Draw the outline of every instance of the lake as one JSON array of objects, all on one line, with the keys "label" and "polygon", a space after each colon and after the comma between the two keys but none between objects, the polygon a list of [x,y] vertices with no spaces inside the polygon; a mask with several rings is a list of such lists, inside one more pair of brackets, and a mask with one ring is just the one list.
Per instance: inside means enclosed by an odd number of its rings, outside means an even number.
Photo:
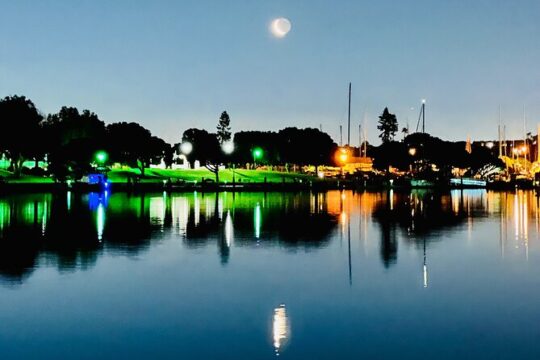
[{"label": "lake", "polygon": [[482,189],[441,193],[425,191],[400,192],[255,193],[113,194],[19,194],[0,197],[0,358],[81,359],[151,358],[170,359],[327,359],[350,358],[379,359],[459,358],[490,359],[540,359],[540,206],[534,192],[487,192]]}]

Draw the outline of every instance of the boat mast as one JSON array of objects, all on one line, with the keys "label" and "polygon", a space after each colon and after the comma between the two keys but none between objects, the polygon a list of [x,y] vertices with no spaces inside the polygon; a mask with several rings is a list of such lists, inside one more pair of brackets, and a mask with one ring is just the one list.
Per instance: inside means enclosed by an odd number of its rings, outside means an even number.
[{"label": "boat mast", "polygon": [[501,107],[499,104],[499,110],[498,115],[499,119],[498,124],[498,131],[499,149],[499,158],[503,157],[502,156],[502,147],[501,130]]},{"label": "boat mast", "polygon": [[424,99],[422,99],[422,105],[420,111],[418,120],[416,128],[416,132],[418,132],[420,123],[420,120],[422,120],[422,133],[425,133],[425,106],[426,100]]},{"label": "boat mast", "polygon": [[424,98],[422,101],[422,133],[425,133],[425,105],[426,101]]},{"label": "boat mast", "polygon": [[359,156],[362,157],[362,133],[361,124],[359,124]]},{"label": "boat mast", "polygon": [[[363,138],[364,152],[364,156],[367,157],[367,112],[368,111],[364,110],[363,121],[364,125],[363,130]],[[361,145],[362,147],[362,144]]]},{"label": "boat mast", "polygon": [[347,141],[347,145],[350,146],[350,125],[351,105],[351,82],[349,83],[348,98],[348,128]]}]

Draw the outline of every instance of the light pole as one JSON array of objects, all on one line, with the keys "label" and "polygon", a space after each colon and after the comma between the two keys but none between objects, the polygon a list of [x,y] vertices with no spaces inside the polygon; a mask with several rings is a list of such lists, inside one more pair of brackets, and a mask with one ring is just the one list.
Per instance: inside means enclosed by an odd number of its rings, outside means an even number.
[{"label": "light pole", "polygon": [[252,154],[254,162],[254,166],[256,166],[256,161],[262,159],[263,155],[263,150],[259,147],[257,147],[252,150]]},{"label": "light pole", "polygon": [[345,175],[344,174],[344,166],[347,162],[349,158],[349,152],[347,148],[345,147],[340,147],[336,153],[336,159],[339,164],[341,164],[340,169],[341,167],[341,176]]},{"label": "light pole", "polygon": [[108,157],[108,153],[102,150],[101,150],[97,152],[96,151],[94,158],[97,165],[97,170],[104,170],[104,165],[106,164]]},{"label": "light pole", "polygon": [[185,160],[187,163],[187,169],[190,169],[190,163],[187,157],[192,151],[193,149],[193,144],[187,141],[185,141],[180,144],[180,151],[184,156]]},{"label": "light pole", "polygon": [[[223,152],[227,155],[231,155],[234,151],[234,142],[232,141],[226,141],[228,142],[224,142],[221,147]],[[235,181],[235,165],[233,162],[232,167],[232,172],[233,176],[232,179],[233,185],[234,187]]]},{"label": "light pole", "polygon": [[[414,163],[414,156],[415,156],[417,151],[416,148],[412,147],[408,150],[409,155],[413,158],[413,163]],[[413,172],[413,164],[411,164],[410,165],[410,169],[411,175]]]}]

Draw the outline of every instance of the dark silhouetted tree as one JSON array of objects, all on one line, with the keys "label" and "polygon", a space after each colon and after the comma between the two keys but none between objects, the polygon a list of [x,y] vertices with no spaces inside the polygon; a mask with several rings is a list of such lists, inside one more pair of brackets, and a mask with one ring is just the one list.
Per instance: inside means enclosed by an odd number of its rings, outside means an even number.
[{"label": "dark silhouetted tree", "polygon": [[377,129],[381,131],[381,133],[379,136],[382,140],[383,144],[384,143],[388,142],[394,139],[395,135],[398,130],[398,124],[396,116],[393,114],[389,113],[387,106],[379,117]]},{"label": "dark silhouetted tree", "polygon": [[381,170],[386,170],[390,166],[402,169],[403,170],[407,170],[412,160],[409,154],[408,154],[406,146],[403,142],[389,141],[390,142],[385,142],[378,147],[371,150],[371,153],[374,158],[374,168]]},{"label": "dark silhouetted tree", "polygon": [[201,129],[192,128],[184,131],[182,138],[182,142],[190,142],[192,145],[192,149],[191,153],[185,156],[193,167],[195,160],[199,160],[202,165],[203,165],[214,174],[216,178],[216,182],[219,182],[219,165],[222,159],[222,153],[218,139],[218,137],[214,134]]},{"label": "dark silhouetted tree", "polygon": [[109,148],[111,152],[111,160],[119,162],[138,168],[144,177],[145,170],[150,164],[159,162],[166,154],[170,147],[166,142],[159,138],[152,135],[149,130],[136,123],[119,122],[111,124],[107,126],[107,140]]},{"label": "dark silhouetted tree", "polygon": [[19,96],[15,95],[6,97],[0,101],[0,121],[1,125],[0,138],[0,150],[5,151],[11,162],[11,166],[16,177],[20,177],[22,166],[24,161],[30,158],[35,158],[40,151],[39,147],[40,142],[41,130],[40,123],[43,119],[32,101],[23,96]]},{"label": "dark silhouetted tree", "polygon": [[281,162],[279,151],[279,138],[277,133],[268,131],[265,132],[261,131],[243,131],[234,134],[234,142],[235,150],[233,156],[236,162],[245,164],[254,162],[252,151],[256,148],[261,148],[263,151],[263,157],[257,160],[257,164],[276,164]]},{"label": "dark silhouetted tree", "polygon": [[225,110],[221,115],[218,122],[217,129],[217,137],[220,144],[222,144],[230,140],[231,139],[231,135],[230,118],[227,112]]},{"label": "dark silhouetted tree", "polygon": [[77,108],[63,106],[57,114],[49,114],[44,124],[44,130],[47,140],[47,151],[49,155],[49,169],[57,178],[61,179],[68,175],[79,178],[93,169],[89,166],[94,160],[95,153],[105,147],[105,126],[104,122],[100,120],[96,114],[88,110],[83,110],[81,114]]},{"label": "dark silhouetted tree", "polygon": [[318,166],[331,163],[332,159],[332,155],[335,151],[337,145],[333,141],[329,135],[317,129],[313,128],[297,129],[299,128],[285,128],[277,133],[279,143],[278,148],[281,162],[302,165],[315,165],[317,171]]}]

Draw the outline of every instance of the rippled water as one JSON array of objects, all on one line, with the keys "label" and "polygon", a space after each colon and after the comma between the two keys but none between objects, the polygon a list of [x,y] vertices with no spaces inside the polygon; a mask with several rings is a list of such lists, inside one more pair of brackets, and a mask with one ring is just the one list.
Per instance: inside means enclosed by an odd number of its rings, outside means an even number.
[{"label": "rippled water", "polygon": [[540,358],[540,276],[539,201],[533,192],[504,193],[477,191],[392,193],[333,192],[317,194],[268,193],[172,194],[37,194],[0,197],[0,359],[43,358],[95,358],[269,359],[275,357],[297,359],[338,358],[394,359],[421,358],[529,359]]}]

